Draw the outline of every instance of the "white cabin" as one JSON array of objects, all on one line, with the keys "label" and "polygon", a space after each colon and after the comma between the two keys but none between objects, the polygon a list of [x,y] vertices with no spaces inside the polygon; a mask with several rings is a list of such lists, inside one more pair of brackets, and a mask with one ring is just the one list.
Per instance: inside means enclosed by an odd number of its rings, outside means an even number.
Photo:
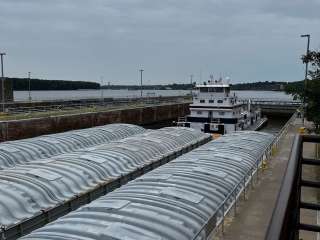
[{"label": "white cabin", "polygon": [[197,84],[193,92],[193,102],[190,106],[190,115],[186,116],[183,120],[178,121],[176,125],[194,128],[207,133],[211,133],[224,134],[246,129],[255,124],[261,117],[260,110],[253,109],[249,101],[245,102],[239,101],[236,95],[230,93],[230,85],[227,83],[223,83],[222,80],[212,80],[199,86]]}]

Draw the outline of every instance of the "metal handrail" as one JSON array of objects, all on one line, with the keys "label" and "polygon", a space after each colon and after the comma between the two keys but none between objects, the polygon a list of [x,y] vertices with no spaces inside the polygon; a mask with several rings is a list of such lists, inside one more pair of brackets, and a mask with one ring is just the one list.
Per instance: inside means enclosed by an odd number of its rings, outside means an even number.
[{"label": "metal handrail", "polygon": [[[225,199],[218,207],[214,213],[210,216],[209,220],[205,222],[201,228],[195,235],[192,240],[198,239],[204,233],[206,238],[213,233],[221,224],[224,231],[224,219],[233,206],[236,213],[236,208],[237,200],[243,192],[245,199],[245,193],[247,185],[250,183],[252,184],[253,176],[256,174],[258,178],[259,168],[264,160],[266,160],[270,158],[274,150],[278,148],[280,142],[285,135],[288,131],[288,129],[297,116],[297,112],[295,112],[275,137],[271,144],[267,147],[263,153],[258,159],[253,167],[245,174],[243,178],[233,189]],[[222,215],[218,221],[216,221],[216,225],[212,229],[208,235],[206,235],[206,229],[211,227],[209,225],[212,221],[212,219],[217,217],[220,212]],[[228,208],[226,209],[227,204],[228,202]]]},{"label": "metal handrail", "polygon": [[251,104],[261,106],[271,106],[269,105],[278,106],[284,106],[297,107],[301,105],[302,103],[299,101],[291,100],[273,99],[255,99],[257,98],[249,99],[242,98],[238,100],[241,102],[247,104],[250,99]]},{"label": "metal handrail", "polygon": [[[302,173],[303,155],[303,143],[306,142],[320,143],[320,135],[296,135],[290,155],[289,160],[281,186],[273,213],[268,228],[265,240],[278,240],[282,239],[295,240],[299,240],[299,229],[310,231],[320,231],[318,226],[300,223],[300,208],[304,207],[301,201],[301,188],[303,185]],[[316,161],[312,163],[311,159],[308,164],[318,164]],[[309,205],[306,202],[305,206]],[[315,204],[311,205],[315,207]]]},{"label": "metal handrail", "polygon": [[[290,102],[303,103],[299,100],[294,100],[278,98],[250,98],[251,101],[268,101],[283,102]],[[247,98],[240,97],[239,100],[247,100]]]},{"label": "metal handrail", "polygon": [[[300,158],[301,152],[301,146],[302,140],[301,136],[297,135],[294,142],[291,152],[291,154],[286,171],[285,176],[282,182],[279,195],[277,200],[277,204],[274,209],[270,224],[267,231],[266,240],[286,239],[290,236],[284,236],[284,232],[289,232],[282,229],[282,222],[287,221],[290,216],[288,214],[289,208],[288,210],[288,205],[290,197],[294,183],[299,176],[297,176],[298,172],[298,163]],[[281,236],[286,237],[282,238]]]},{"label": "metal handrail", "polygon": [[286,123],[280,130],[277,134],[275,138],[274,139],[273,143],[273,147],[278,148],[279,144],[283,137],[284,136],[287,134],[288,130],[288,129],[291,125],[293,121],[297,118],[298,112],[296,111],[290,118]]},{"label": "metal handrail", "polygon": [[[192,240],[195,240],[203,234],[205,234],[205,238],[209,237],[222,223],[222,228],[224,228],[224,218],[234,206],[235,211],[236,213],[236,204],[238,199],[243,192],[245,199],[246,187],[251,183],[252,185],[253,175],[258,174],[258,170],[261,165],[263,160],[271,156],[271,145],[267,146],[252,168],[248,170],[242,179],[233,189],[228,195],[223,202],[219,205],[214,213],[210,217],[203,225],[199,231],[195,234]],[[220,212],[222,213],[220,219],[219,218],[216,224],[207,235],[205,230],[206,230],[211,222],[213,218],[217,218]],[[227,205],[227,210],[226,208]]]},{"label": "metal handrail", "polygon": [[126,106],[126,105],[130,106],[138,104],[149,105],[161,104],[180,103],[184,103],[189,102],[183,95],[178,97],[155,97],[139,99],[113,99],[106,101],[102,101],[99,99],[87,101],[81,101],[76,103],[70,102],[61,103],[57,104],[39,105],[33,106],[24,106],[18,107],[14,106],[10,107],[6,107],[7,112],[10,114],[16,114],[27,113],[40,112],[55,111],[72,110],[88,108],[113,108],[121,106]]}]

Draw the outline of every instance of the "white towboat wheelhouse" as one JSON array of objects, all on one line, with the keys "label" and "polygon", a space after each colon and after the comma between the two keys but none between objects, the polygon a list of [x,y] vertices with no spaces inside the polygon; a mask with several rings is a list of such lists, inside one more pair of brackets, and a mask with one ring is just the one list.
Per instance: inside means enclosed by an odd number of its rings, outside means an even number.
[{"label": "white towboat wheelhouse", "polygon": [[190,106],[190,114],[177,122],[177,125],[201,130],[202,132],[209,133],[224,134],[242,130],[255,130],[254,126],[256,126],[261,120],[261,111],[252,107],[250,101],[240,101],[236,95],[230,93],[230,83],[225,83],[221,80],[214,80],[211,76],[211,80],[200,85],[197,84],[193,92],[193,102]]}]

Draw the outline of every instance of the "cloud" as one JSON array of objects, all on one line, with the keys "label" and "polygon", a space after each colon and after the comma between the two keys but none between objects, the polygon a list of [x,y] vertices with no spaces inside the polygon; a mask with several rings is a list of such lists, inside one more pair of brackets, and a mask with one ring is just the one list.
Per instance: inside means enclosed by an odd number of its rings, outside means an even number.
[{"label": "cloud", "polygon": [[33,0],[0,0],[1,13],[0,18],[0,49],[6,51],[6,74],[12,76],[25,76],[26,72],[32,71],[36,77],[55,79],[98,80],[100,75],[109,82],[135,84],[138,80],[138,68],[142,65],[145,69],[144,75],[150,83],[187,82],[191,72],[199,79],[200,73],[205,77],[212,73],[231,76],[234,82],[247,81],[283,80],[287,81],[298,80],[303,77],[303,67],[298,57],[305,51],[305,41],[298,36],[303,33],[312,33],[312,46],[319,47],[320,34],[317,30],[320,23],[319,15],[316,11],[319,7],[319,1],[311,0],[307,4],[298,0],[254,0],[164,0],[160,1],[152,0],[55,0],[51,1]]},{"label": "cloud", "polygon": [[289,1],[289,0],[284,1],[270,0],[271,1],[267,1],[262,5],[261,10],[264,12],[269,12],[273,14],[277,15],[281,17],[287,17],[301,19],[308,19],[319,20],[320,18],[319,12],[320,6],[320,1],[318,0],[307,0],[309,1],[301,0],[293,0]]}]

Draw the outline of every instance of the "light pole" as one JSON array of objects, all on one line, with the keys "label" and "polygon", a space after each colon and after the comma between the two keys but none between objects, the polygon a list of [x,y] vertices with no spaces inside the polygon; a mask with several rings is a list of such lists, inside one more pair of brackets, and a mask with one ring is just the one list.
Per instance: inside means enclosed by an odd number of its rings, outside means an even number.
[{"label": "light pole", "polygon": [[190,94],[192,98],[192,96],[193,82],[193,74],[191,74],[190,77]]},{"label": "light pole", "polygon": [[142,86],[143,82],[143,71],[145,70],[141,69],[139,70],[140,72],[140,83],[141,87],[140,85],[141,95],[141,99],[143,95],[143,84]]},{"label": "light pole", "polygon": [[303,114],[302,123],[304,127],[304,121],[306,110],[306,96],[307,92],[308,76],[308,64],[309,60],[308,57],[309,53],[310,39],[310,34],[303,34],[305,35],[301,35],[301,37],[305,37],[307,38],[307,42],[306,59],[305,75],[304,84],[304,89],[303,106]]},{"label": "light pole", "polygon": [[104,102],[103,88],[103,76],[101,76],[100,79],[101,85],[100,90],[101,88],[101,101]]},{"label": "light pole", "polygon": [[1,76],[2,92],[1,90],[2,96],[1,95],[2,99],[2,112],[4,112],[5,108],[5,100],[4,93],[5,95],[4,86],[4,77],[3,62],[3,56],[7,55],[5,54],[7,53],[0,53],[1,61]]},{"label": "light pole", "polygon": [[28,72],[28,96],[29,94],[28,98],[30,102],[31,100],[31,72]]}]

